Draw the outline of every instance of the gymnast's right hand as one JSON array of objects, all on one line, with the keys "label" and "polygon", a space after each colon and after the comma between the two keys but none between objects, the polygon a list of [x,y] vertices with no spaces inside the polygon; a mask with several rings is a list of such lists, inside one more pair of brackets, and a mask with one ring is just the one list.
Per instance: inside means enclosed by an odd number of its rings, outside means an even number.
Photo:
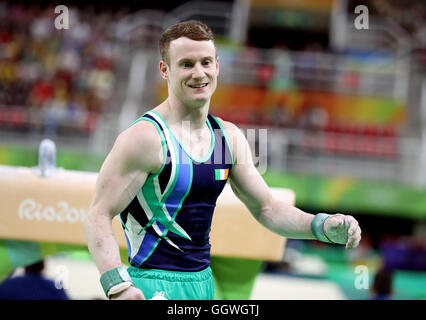
[{"label": "gymnast's right hand", "polygon": [[110,296],[110,300],[146,300],[144,295],[142,291],[134,286],[130,286],[130,287],[123,291],[116,294],[114,294]]}]

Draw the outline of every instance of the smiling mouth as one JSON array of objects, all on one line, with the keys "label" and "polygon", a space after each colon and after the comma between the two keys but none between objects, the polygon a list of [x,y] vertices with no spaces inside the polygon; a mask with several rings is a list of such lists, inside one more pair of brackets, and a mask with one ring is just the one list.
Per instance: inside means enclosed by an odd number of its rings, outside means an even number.
[{"label": "smiling mouth", "polygon": [[201,84],[196,84],[188,85],[189,87],[194,88],[202,88],[207,86],[209,84],[207,83],[203,83]]}]

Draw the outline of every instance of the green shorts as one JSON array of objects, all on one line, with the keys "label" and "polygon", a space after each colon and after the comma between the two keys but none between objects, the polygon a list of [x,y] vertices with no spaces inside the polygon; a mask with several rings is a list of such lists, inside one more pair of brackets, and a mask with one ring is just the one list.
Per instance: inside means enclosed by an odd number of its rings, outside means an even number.
[{"label": "green shorts", "polygon": [[165,298],[169,300],[213,300],[214,296],[214,286],[211,268],[209,267],[201,271],[195,272],[190,272],[174,271],[154,269],[141,269],[130,266],[127,270],[134,283],[135,287],[139,288],[143,293],[146,299],[150,299],[157,294],[164,295]]}]

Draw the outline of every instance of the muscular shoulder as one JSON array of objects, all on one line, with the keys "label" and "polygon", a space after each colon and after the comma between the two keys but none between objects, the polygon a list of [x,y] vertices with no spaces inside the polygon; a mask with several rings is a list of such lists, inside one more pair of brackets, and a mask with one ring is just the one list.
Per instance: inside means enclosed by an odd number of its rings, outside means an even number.
[{"label": "muscular shoulder", "polygon": [[221,124],[224,129],[227,136],[230,142],[232,150],[234,157],[235,163],[242,164],[251,164],[252,162],[251,151],[247,141],[246,137],[239,127],[232,123],[233,122],[226,121],[220,118],[217,118]]},{"label": "muscular shoulder", "polygon": [[219,117],[216,117],[216,118],[220,123],[228,136],[233,136],[242,134],[240,128],[233,123],[228,121],[226,121]]},{"label": "muscular shoulder", "polygon": [[216,117],[217,118],[224,129],[226,134],[228,137],[234,150],[237,148],[236,143],[240,143],[245,141],[245,137],[243,133],[240,128],[233,123],[228,121],[223,120],[222,118]]},{"label": "muscular shoulder", "polygon": [[161,139],[157,130],[153,124],[147,121],[140,121],[119,134],[114,144],[115,151],[128,166],[142,169],[148,172],[154,172],[161,167],[163,159],[162,158],[162,146]]}]

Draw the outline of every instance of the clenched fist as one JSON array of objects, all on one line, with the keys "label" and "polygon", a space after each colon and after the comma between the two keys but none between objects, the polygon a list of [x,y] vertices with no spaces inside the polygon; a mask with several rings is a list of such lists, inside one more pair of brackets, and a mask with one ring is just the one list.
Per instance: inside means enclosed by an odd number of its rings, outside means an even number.
[{"label": "clenched fist", "polygon": [[328,239],[333,242],[339,244],[346,244],[346,248],[349,249],[357,247],[361,239],[361,230],[357,221],[355,218],[349,215],[336,214],[327,218],[324,223],[324,232]]}]

